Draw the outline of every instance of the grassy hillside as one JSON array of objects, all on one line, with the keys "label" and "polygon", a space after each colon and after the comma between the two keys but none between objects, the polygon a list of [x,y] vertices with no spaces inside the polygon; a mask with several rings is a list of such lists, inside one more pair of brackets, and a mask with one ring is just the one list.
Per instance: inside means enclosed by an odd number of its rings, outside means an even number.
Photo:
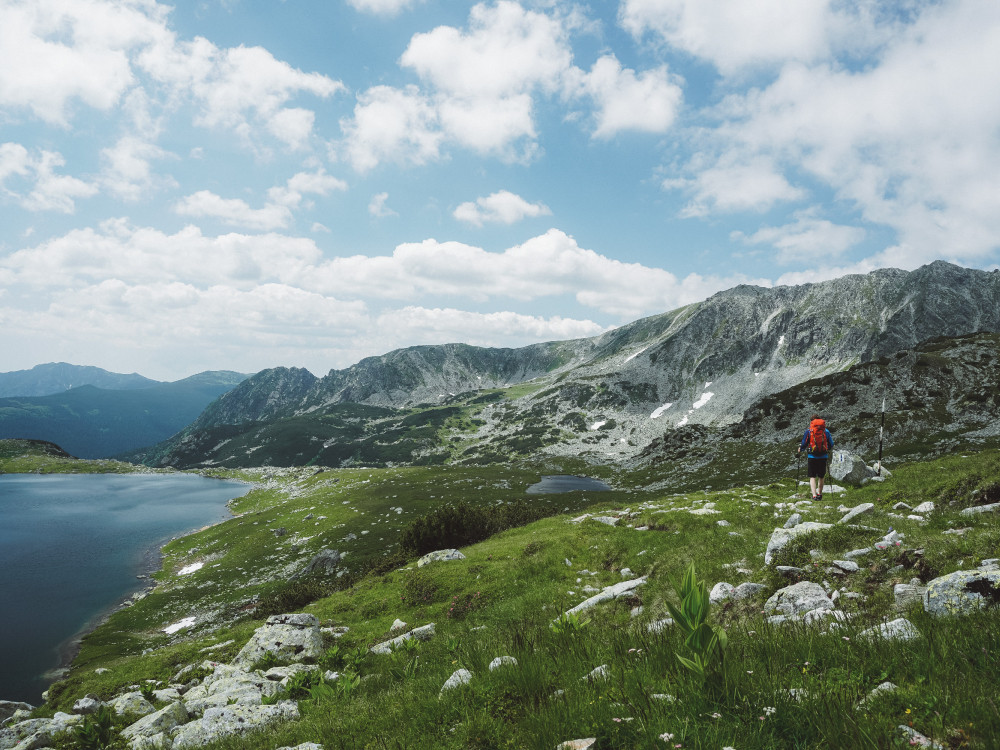
[{"label": "grassy hillside", "polygon": [[[218,470],[259,484],[232,505],[239,517],[168,544],[156,589],[88,636],[68,678],[54,685],[40,715],[66,709],[87,692],[108,699],[147,678],[168,682],[184,665],[230,660],[269,614],[297,610],[317,615],[323,625],[348,629],[338,640],[328,635],[321,667],[341,672],[340,686],[297,693],[302,719],[217,744],[226,748],[272,748],[312,741],[331,748],[553,748],[565,740],[595,737],[597,748],[882,748],[911,746],[898,727],[907,725],[947,747],[995,747],[1000,728],[995,676],[1000,665],[1000,614],[995,608],[967,617],[933,619],[918,606],[899,613],[893,607],[892,585],[971,568],[1000,555],[1000,526],[995,515],[959,516],[962,507],[999,498],[1000,453],[987,452],[895,467],[891,480],[797,506],[808,521],[837,522],[844,506],[875,505],[860,527],[835,527],[790,547],[780,561],[801,566],[804,580],[827,583],[839,593],[838,608],[851,617],[840,627],[766,624],[762,602],[787,582],[762,563],[766,540],[805,496],[794,478],[777,476],[765,484],[679,494],[647,489],[650,477],[599,469],[613,492],[530,497],[543,518],[462,547],[467,559],[419,567],[398,545],[416,520],[462,500],[474,508],[509,507],[540,474],[582,471],[580,463],[466,467]],[[718,581],[760,583],[767,588],[757,597],[712,606],[709,620],[729,633],[719,680],[702,685],[676,657],[689,654],[676,625],[654,633],[649,626],[668,615],[666,602],[678,603],[674,587],[691,561],[710,589]],[[437,635],[415,647],[381,657],[367,648],[387,638],[396,617],[415,627],[435,622]],[[881,537],[891,527],[905,536],[901,545],[863,559],[860,571],[837,578],[829,570],[830,562]],[[577,620],[552,621],[597,589],[641,575],[648,580],[625,597],[599,605]],[[345,552],[342,577],[288,579],[323,547]],[[905,614],[922,635],[915,642],[864,640],[864,629]],[[921,522],[893,508],[899,501],[914,506],[928,499],[937,505]],[[441,695],[444,681],[460,666],[474,673],[470,684]],[[899,687],[861,706],[872,689],[887,680]],[[169,636],[162,629],[189,616],[195,625]],[[513,656],[518,664],[491,671],[488,664],[498,656]],[[615,527],[591,519],[572,521],[584,513],[618,517]],[[453,546],[454,528],[438,532],[440,547]],[[582,679],[598,666],[605,666],[607,679]]]}]

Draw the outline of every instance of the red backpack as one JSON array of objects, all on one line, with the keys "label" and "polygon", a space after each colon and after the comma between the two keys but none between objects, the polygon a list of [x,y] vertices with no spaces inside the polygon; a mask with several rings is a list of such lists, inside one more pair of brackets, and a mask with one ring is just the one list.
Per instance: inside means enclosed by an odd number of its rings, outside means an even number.
[{"label": "red backpack", "polygon": [[826,435],[826,429],[825,420],[821,419],[815,419],[810,422],[809,441],[809,452],[813,454],[821,454],[829,451],[829,444]]}]

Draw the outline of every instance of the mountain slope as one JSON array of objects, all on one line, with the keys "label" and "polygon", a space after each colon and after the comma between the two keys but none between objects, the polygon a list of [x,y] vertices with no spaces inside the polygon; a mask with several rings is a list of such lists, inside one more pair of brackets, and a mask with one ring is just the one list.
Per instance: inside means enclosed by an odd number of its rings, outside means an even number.
[{"label": "mountain slope", "polygon": [[153,386],[159,382],[134,373],[128,374],[114,373],[94,366],[80,366],[61,362],[37,365],[32,369],[0,373],[0,398],[42,396],[59,393],[79,386],[90,385],[109,390],[123,390],[145,388]]},{"label": "mountain slope", "polygon": [[0,399],[0,438],[18,438],[50,441],[59,445],[71,454],[84,458],[106,457],[162,441],[190,423],[211,402],[243,379],[244,375],[228,372],[209,372],[171,383],[158,384],[151,387],[129,390],[109,390],[87,385],[49,396]]},{"label": "mountain slope", "polygon": [[[339,439],[323,429],[322,420],[342,403],[357,403],[399,410],[395,421],[432,407],[456,407],[449,429],[422,435],[422,445],[402,461],[503,460],[506,455],[537,450],[562,454],[586,453],[616,460],[632,459],[667,431],[693,424],[717,427],[737,423],[756,403],[811,380],[914,347],[931,336],[956,336],[982,331],[1000,331],[1000,275],[938,262],[911,272],[886,269],[815,284],[769,289],[741,285],[693,305],[626,325],[597,337],[504,350],[455,345],[414,347],[367,359],[317,380],[303,371],[277,369],[258,374],[218,400],[181,435],[142,458],[153,464],[198,465],[197,450],[209,449],[206,462],[239,465],[252,453],[257,463],[288,461],[290,456],[325,462],[324,452],[308,445]],[[390,443],[401,425],[384,419],[366,422],[366,434]],[[216,452],[209,434],[231,440],[237,432],[245,436],[238,453]],[[506,389],[502,396],[490,397],[490,389]]]}]

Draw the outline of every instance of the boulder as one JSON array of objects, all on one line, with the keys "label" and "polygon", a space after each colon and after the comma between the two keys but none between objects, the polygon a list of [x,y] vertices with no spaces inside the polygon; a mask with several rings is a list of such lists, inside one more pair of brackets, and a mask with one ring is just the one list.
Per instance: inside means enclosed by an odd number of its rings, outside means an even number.
[{"label": "boulder", "polygon": [[200,747],[223,737],[260,729],[272,724],[283,721],[297,720],[300,716],[297,704],[291,701],[285,701],[272,705],[233,705],[211,708],[206,711],[203,717],[180,727],[175,734],[173,744],[174,750],[181,750],[185,748]]},{"label": "boulder", "polygon": [[518,663],[515,657],[509,656],[500,656],[491,661],[488,667],[490,671],[494,671],[506,665],[517,666]]},{"label": "boulder", "polygon": [[338,551],[324,548],[313,557],[305,567],[291,576],[289,580],[294,580],[309,575],[331,576],[337,573],[342,557]]},{"label": "boulder", "polygon": [[95,713],[105,704],[95,695],[89,694],[82,698],[77,700],[74,704],[72,709],[74,714],[90,714]]},{"label": "boulder", "polygon": [[16,711],[20,710],[27,711],[31,711],[34,707],[29,704],[24,702],[0,700],[0,724],[12,717]]},{"label": "boulder", "polygon": [[317,618],[313,615],[300,613],[270,616],[265,625],[255,631],[254,635],[233,660],[233,665],[239,667],[251,667],[262,659],[266,653],[273,653],[280,661],[299,661],[318,658],[323,652],[322,639]]},{"label": "boulder", "polygon": [[775,554],[795,538],[801,535],[816,531],[832,528],[832,524],[821,523],[817,522],[803,522],[792,528],[775,528],[769,541],[765,553],[765,564],[769,566],[772,562]]},{"label": "boulder", "polygon": [[108,703],[117,715],[133,715],[140,716],[152,713],[156,710],[153,705],[143,697],[142,693],[137,691],[132,691],[117,697]]},{"label": "boulder", "polygon": [[472,681],[473,674],[468,669],[460,668],[454,672],[445,682],[440,691],[441,695],[442,693],[455,689]]},{"label": "boulder", "polygon": [[599,603],[616,598],[628,593],[638,586],[643,585],[646,581],[646,576],[628,581],[624,581],[605,588],[598,593],[566,611],[566,614],[575,614],[590,608]]},{"label": "boulder", "polygon": [[802,523],[802,515],[797,512],[792,514],[782,527],[788,529],[793,528],[798,525]]},{"label": "boulder", "polygon": [[840,524],[850,523],[852,520],[861,515],[869,512],[875,508],[874,503],[862,503],[847,512],[838,522]]},{"label": "boulder", "polygon": [[857,637],[867,640],[872,640],[880,638],[886,640],[891,640],[910,641],[921,637],[921,635],[914,625],[904,618],[897,619],[859,632]]},{"label": "boulder", "polygon": [[913,513],[922,514],[933,512],[935,508],[934,502],[930,501],[926,501],[911,510]]},{"label": "boulder", "polygon": [[747,582],[737,585],[732,594],[732,598],[737,601],[754,596],[766,590],[766,586],[762,584]]},{"label": "boulder", "polygon": [[904,609],[914,604],[923,603],[927,587],[921,585],[909,584],[896,584],[893,590],[895,607],[898,609]]},{"label": "boulder", "polygon": [[860,486],[868,480],[876,476],[876,471],[865,464],[861,457],[848,451],[834,450],[829,463],[829,474],[833,480],[856,486]]},{"label": "boulder", "polygon": [[594,750],[597,746],[597,737],[592,738],[586,738],[570,740],[560,743],[556,748],[556,750]]},{"label": "boulder", "polygon": [[991,512],[995,512],[1000,511],[1000,503],[994,503],[992,504],[982,505],[966,508],[960,511],[960,515],[967,516],[971,516]]},{"label": "boulder", "polygon": [[456,549],[446,549],[444,550],[439,550],[428,553],[423,556],[418,560],[417,565],[419,567],[435,562],[467,559],[466,556]]},{"label": "boulder", "polygon": [[968,571],[957,571],[929,581],[923,600],[924,610],[934,615],[965,614],[1000,603],[1000,570],[992,569],[980,569]]},{"label": "boulder", "polygon": [[188,720],[188,712],[184,704],[180,702],[172,703],[160,710],[143,717],[136,722],[122,730],[122,737],[130,741],[139,736],[150,738],[158,734],[169,732]]},{"label": "boulder", "polygon": [[807,581],[802,581],[779,590],[767,600],[764,606],[765,613],[772,615],[783,615],[787,617],[798,617],[818,609],[834,609],[834,604],[820,584]]},{"label": "boulder", "polygon": [[731,598],[736,589],[732,584],[725,582],[719,582],[714,586],[709,594],[709,600],[711,604],[718,604],[727,599]]},{"label": "boulder", "polygon": [[429,640],[435,633],[435,623],[429,623],[429,624],[405,633],[390,640],[377,644],[370,649],[371,653],[380,654],[389,654],[396,648],[409,639],[414,638],[421,640]]}]

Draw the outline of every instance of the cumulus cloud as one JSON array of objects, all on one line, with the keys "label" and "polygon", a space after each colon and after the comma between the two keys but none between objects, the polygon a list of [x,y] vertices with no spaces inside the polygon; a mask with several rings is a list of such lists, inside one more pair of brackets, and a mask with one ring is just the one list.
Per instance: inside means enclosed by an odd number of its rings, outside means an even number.
[{"label": "cumulus cloud", "polygon": [[817,258],[822,258],[826,262],[840,255],[850,248],[864,240],[866,233],[864,228],[838,224],[806,214],[798,216],[795,222],[776,227],[766,226],[749,235],[739,232],[734,232],[732,238],[753,245],[765,244],[773,246],[778,250],[777,261],[782,264],[812,262]]},{"label": "cumulus cloud", "polygon": [[268,230],[286,227],[290,223],[292,216],[290,209],[285,205],[269,204],[259,209],[252,209],[247,202],[241,199],[229,199],[223,198],[207,190],[201,190],[182,199],[174,206],[174,210],[178,215],[202,218],[214,218],[230,225],[245,227],[254,230]]},{"label": "cumulus cloud", "polygon": [[895,229],[900,243],[883,254],[883,260],[912,267],[946,254],[972,262],[996,250],[1000,227],[1000,101],[993,93],[1000,88],[1000,47],[994,42],[1000,27],[1000,6],[960,0],[926,8],[912,25],[886,45],[876,63],[856,71],[827,65],[788,64],[769,86],[727,99],[719,127],[706,136],[706,151],[689,165],[691,176],[667,181],[667,187],[686,187],[695,195],[686,213],[694,216],[743,207],[756,196],[760,207],[803,197],[803,188],[794,187],[784,175],[798,172],[826,187],[869,222]]},{"label": "cumulus cloud", "polygon": [[459,205],[453,213],[455,219],[478,226],[488,223],[512,224],[527,218],[551,215],[551,210],[542,203],[530,203],[518,195],[502,189],[486,197],[477,198],[475,202],[466,202]]},{"label": "cumulus cloud", "polygon": [[362,172],[372,169],[382,161],[393,161],[401,163],[423,164],[438,157],[443,137],[438,127],[438,113],[430,101],[414,86],[398,89],[387,86],[376,86],[359,95],[352,119],[341,120],[341,127],[345,137],[347,158],[355,169]]},{"label": "cumulus cloud", "polygon": [[29,211],[53,211],[70,214],[75,211],[77,199],[91,197],[99,191],[95,184],[68,175],[60,174],[56,171],[65,165],[65,159],[60,153],[43,150],[33,154],[19,143],[0,143],[0,188],[5,196]]},{"label": "cumulus cloud", "polygon": [[101,150],[103,165],[101,183],[108,191],[128,201],[135,201],[159,185],[172,186],[176,184],[172,179],[158,176],[153,171],[151,162],[171,157],[166,151],[154,144],[132,136],[124,136],[113,146]]},{"label": "cumulus cloud", "polygon": [[589,73],[581,76],[577,85],[579,94],[591,97],[597,105],[595,138],[608,138],[620,132],[629,130],[658,133],[665,132],[674,123],[683,98],[683,93],[679,82],[669,74],[667,67],[663,66],[637,74],[634,70],[624,69],[614,55],[604,55],[594,65]]}]

